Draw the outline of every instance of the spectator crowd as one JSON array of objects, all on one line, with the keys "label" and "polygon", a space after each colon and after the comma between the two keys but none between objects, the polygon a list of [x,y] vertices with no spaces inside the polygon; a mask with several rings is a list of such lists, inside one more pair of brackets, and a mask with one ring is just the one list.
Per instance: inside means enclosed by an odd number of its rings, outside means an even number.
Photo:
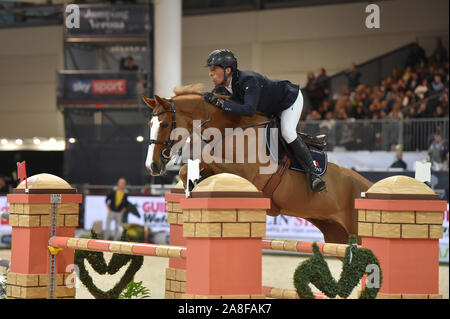
[{"label": "spectator crowd", "polygon": [[[332,93],[330,87],[330,78],[327,74],[325,68],[320,68],[317,77],[312,73],[307,74],[307,83],[303,90],[304,94],[309,102],[309,106],[302,115],[302,120],[313,120],[321,122],[300,123],[300,130],[313,134],[328,133],[330,150],[337,146],[341,146],[348,150],[382,150],[389,151],[397,147],[399,134],[403,134],[403,151],[428,150],[434,138],[434,133],[442,127],[434,127],[431,133],[425,133],[419,126],[424,123],[411,122],[407,119],[441,118],[448,117],[449,109],[448,97],[449,93],[449,55],[441,40],[437,38],[437,46],[430,56],[426,56],[425,51],[417,42],[413,45],[402,68],[394,68],[389,76],[385,78],[377,85],[365,85],[362,80],[363,75],[353,63],[344,73],[347,84],[340,94]],[[399,132],[398,121],[381,122],[363,121],[385,119],[404,120],[403,133]],[[443,141],[444,149],[441,157],[444,162],[448,146],[447,141]],[[336,120],[348,120],[336,126]],[[363,120],[356,123],[353,120]]]},{"label": "spectator crowd", "polygon": [[430,57],[426,57],[425,50],[415,43],[402,69],[394,68],[389,76],[381,81],[380,85],[368,86],[361,83],[362,74],[358,71],[356,65],[352,64],[346,73],[347,85],[340,96],[331,96],[330,89],[330,80],[324,68],[320,68],[317,78],[313,73],[309,73],[304,91],[309,100],[311,106],[304,116],[305,120],[358,119],[387,119],[443,117],[448,116],[449,108],[448,98],[449,78],[449,54],[439,38],[436,48]]}]

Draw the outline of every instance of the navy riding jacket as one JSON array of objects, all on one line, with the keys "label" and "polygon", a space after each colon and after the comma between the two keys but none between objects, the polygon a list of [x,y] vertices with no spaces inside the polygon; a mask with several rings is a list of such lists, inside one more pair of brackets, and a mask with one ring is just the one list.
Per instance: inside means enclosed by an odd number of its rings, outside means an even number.
[{"label": "navy riding jacket", "polygon": [[290,107],[296,101],[299,91],[299,86],[288,81],[270,79],[256,72],[244,70],[238,70],[232,74],[232,89],[233,93],[230,99],[241,104],[227,102],[226,100],[224,103],[223,111],[246,116],[252,116],[257,111],[269,116],[273,114],[278,113]]}]

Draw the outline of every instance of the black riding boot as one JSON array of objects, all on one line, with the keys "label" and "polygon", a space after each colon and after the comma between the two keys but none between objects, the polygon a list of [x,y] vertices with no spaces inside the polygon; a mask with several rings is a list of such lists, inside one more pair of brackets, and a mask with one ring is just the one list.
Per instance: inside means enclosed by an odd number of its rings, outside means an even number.
[{"label": "black riding boot", "polygon": [[295,140],[288,145],[295,159],[302,167],[305,170],[309,189],[313,192],[320,192],[326,190],[326,184],[324,180],[318,175],[318,168],[314,165],[312,157],[309,150],[307,146],[301,138],[298,135]]}]

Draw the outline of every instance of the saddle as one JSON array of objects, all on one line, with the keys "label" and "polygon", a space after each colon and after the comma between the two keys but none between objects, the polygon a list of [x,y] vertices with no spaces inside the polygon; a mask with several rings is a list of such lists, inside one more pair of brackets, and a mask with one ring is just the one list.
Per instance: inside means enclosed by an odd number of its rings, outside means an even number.
[{"label": "saddle", "polygon": [[[290,158],[289,169],[304,173],[304,171],[300,164],[296,162],[295,158],[291,155],[286,143],[281,135],[280,124],[280,119],[276,114],[270,118],[270,122],[266,124],[265,131],[266,148],[272,158],[272,160],[281,165],[286,162],[286,158]],[[303,140],[310,150],[312,158],[315,162],[316,166],[320,169],[319,176],[323,175],[326,171],[328,162],[326,150],[327,144],[326,140],[327,136],[323,134],[316,136],[312,136],[308,134],[300,132],[297,132],[298,136]],[[277,142],[278,148],[277,150],[274,146],[275,137],[271,128],[276,130],[278,134]]]}]

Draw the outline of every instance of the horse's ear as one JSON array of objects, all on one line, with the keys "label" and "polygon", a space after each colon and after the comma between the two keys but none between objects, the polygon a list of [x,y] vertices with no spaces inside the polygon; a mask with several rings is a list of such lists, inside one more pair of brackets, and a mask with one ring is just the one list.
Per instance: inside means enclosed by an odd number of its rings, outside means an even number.
[{"label": "horse's ear", "polygon": [[150,98],[143,96],[142,97],[143,101],[152,109],[155,107],[156,103],[155,99]]},{"label": "horse's ear", "polygon": [[160,105],[164,107],[168,106],[169,104],[167,100],[158,96],[159,95],[154,95],[155,99],[157,105]]}]

